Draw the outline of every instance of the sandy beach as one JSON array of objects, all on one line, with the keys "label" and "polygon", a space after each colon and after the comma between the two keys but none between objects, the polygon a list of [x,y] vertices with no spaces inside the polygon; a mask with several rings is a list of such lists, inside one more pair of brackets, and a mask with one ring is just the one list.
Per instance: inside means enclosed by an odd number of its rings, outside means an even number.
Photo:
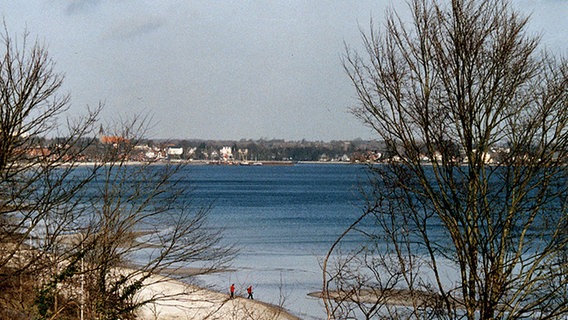
[{"label": "sandy beach", "polygon": [[205,320],[222,319],[289,320],[300,320],[279,307],[261,302],[240,297],[230,299],[229,295],[197,287],[166,277],[155,275],[146,280],[146,285],[139,293],[139,300],[154,300],[140,308],[138,315],[142,320],[164,320],[201,319]]}]

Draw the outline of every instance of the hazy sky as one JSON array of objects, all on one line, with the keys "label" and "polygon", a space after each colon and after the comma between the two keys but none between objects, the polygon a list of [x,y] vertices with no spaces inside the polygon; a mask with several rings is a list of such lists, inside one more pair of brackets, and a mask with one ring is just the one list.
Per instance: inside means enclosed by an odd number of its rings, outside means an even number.
[{"label": "hazy sky", "polygon": [[[321,140],[372,138],[373,134],[347,111],[356,103],[354,91],[341,65],[344,43],[357,47],[360,43],[359,27],[367,28],[371,17],[380,24],[386,7],[407,8],[403,1],[386,0],[364,1],[338,0],[240,1],[188,0],[170,1],[142,0],[0,0],[0,12],[12,34],[21,34],[25,30],[47,46],[51,56],[57,63],[56,70],[65,75],[65,88],[72,96],[72,112],[76,114],[103,101],[105,105],[104,119],[135,114],[151,114],[155,124],[150,134],[155,138],[245,139],[271,138]],[[532,14],[531,31],[542,32],[544,43],[557,53],[568,53],[568,0],[512,0],[522,13]]]}]

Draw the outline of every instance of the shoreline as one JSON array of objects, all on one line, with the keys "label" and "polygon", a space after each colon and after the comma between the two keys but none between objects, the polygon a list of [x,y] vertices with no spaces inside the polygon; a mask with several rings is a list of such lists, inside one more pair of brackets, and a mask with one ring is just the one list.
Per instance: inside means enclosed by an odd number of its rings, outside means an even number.
[{"label": "shoreline", "polygon": [[247,299],[239,296],[233,299],[227,294],[203,288],[164,276],[158,275],[153,275],[145,281],[145,285],[138,294],[139,299],[152,301],[139,308],[137,315],[144,320],[153,320],[157,319],[164,320],[198,319],[241,319],[252,318],[260,320],[301,320],[281,307],[260,301]]},{"label": "shoreline", "polygon": [[63,167],[81,167],[115,165],[133,166],[156,165],[181,164],[191,166],[248,166],[252,167],[261,166],[290,166],[307,164],[312,165],[366,165],[367,163],[348,162],[336,161],[277,161],[271,160],[261,161],[261,160],[248,163],[248,164],[237,162],[226,163],[207,160],[158,160],[156,161],[136,161],[114,162],[104,163],[91,161],[68,163],[59,163]]}]

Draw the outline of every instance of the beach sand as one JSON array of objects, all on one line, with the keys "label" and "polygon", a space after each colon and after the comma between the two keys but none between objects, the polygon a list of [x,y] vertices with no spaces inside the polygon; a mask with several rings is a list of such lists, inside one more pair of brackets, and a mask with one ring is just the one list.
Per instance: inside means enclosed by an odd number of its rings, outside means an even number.
[{"label": "beach sand", "polygon": [[154,275],[147,280],[144,287],[139,293],[139,301],[148,300],[155,300],[140,308],[138,316],[144,320],[166,320],[199,319],[208,320],[221,319],[225,320],[230,319],[281,320],[300,320],[279,307],[261,302],[240,297],[229,299],[229,295],[193,286],[164,276]]}]

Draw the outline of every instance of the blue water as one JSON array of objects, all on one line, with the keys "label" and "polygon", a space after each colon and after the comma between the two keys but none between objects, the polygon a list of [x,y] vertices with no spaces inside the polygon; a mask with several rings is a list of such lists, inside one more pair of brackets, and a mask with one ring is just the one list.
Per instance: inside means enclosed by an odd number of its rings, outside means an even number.
[{"label": "blue water", "polygon": [[[366,166],[350,165],[315,165],[301,164],[292,166],[189,166],[181,171],[183,185],[192,190],[186,199],[197,205],[213,205],[210,214],[210,227],[215,228],[225,228],[223,242],[229,245],[236,245],[240,252],[232,265],[234,271],[200,277],[199,281],[204,285],[213,287],[226,293],[231,283],[235,283],[238,294],[245,295],[245,288],[252,284],[256,299],[275,304],[281,304],[292,313],[303,319],[325,319],[324,307],[318,299],[309,297],[308,293],[321,290],[322,282],[321,260],[341,233],[362,214],[363,201],[360,188],[368,188],[367,171]],[[429,225],[429,231],[433,242],[443,247],[447,235],[434,219]],[[343,241],[343,248],[352,249],[363,244],[364,238],[356,234],[352,234]],[[450,263],[442,263],[444,280],[451,284],[457,272]],[[547,218],[554,212],[563,212],[554,203]],[[496,192],[494,200],[497,207],[502,200],[501,195]],[[561,189],[565,186],[564,180],[560,180]],[[542,227],[544,221],[534,225]],[[370,226],[363,224],[363,228]]]},{"label": "blue water", "polygon": [[[351,165],[320,165],[298,164],[293,166],[189,166],[183,174],[188,176],[185,182],[193,190],[189,194],[194,205],[214,203],[210,213],[211,225],[226,228],[223,241],[228,244],[235,244],[241,251],[233,263],[234,272],[222,273],[200,279],[204,285],[211,285],[221,291],[226,291],[230,283],[235,283],[242,293],[248,285],[253,285],[256,299],[280,305],[283,298],[285,308],[304,319],[320,319],[325,317],[324,308],[318,300],[307,296],[309,292],[321,290],[322,273],[319,262],[340,234],[360,215],[362,202],[358,188],[366,182],[365,166]],[[347,240],[355,243],[359,240],[355,236]]]},{"label": "blue water", "polygon": [[[177,187],[187,191],[177,200],[181,203],[190,202],[194,210],[212,205],[209,214],[209,227],[215,230],[224,229],[222,242],[227,245],[234,245],[240,251],[230,267],[232,271],[199,277],[197,283],[226,293],[231,283],[235,283],[238,294],[245,295],[245,288],[252,284],[256,300],[280,305],[303,319],[325,319],[324,307],[318,299],[309,297],[308,293],[321,290],[322,282],[321,260],[341,233],[362,213],[362,198],[358,188],[367,184],[366,167],[357,165],[323,164],[297,164],[292,166],[185,166],[174,178],[179,180]],[[128,194],[128,189],[136,190],[136,183],[152,185],[153,175],[144,175],[135,166],[126,168],[125,178],[117,177],[126,180],[121,190]],[[88,197],[100,198],[100,190],[105,184],[105,179],[101,178],[91,182],[92,187],[87,189]],[[165,233],[171,229],[168,222],[172,216],[155,216],[151,222],[160,225]],[[343,241],[347,247],[361,244],[362,238],[352,234]],[[166,166],[155,166],[154,170],[164,170]],[[161,199],[154,199],[158,207]],[[76,174],[85,174],[81,169]]]},{"label": "blue water", "polygon": [[[233,271],[204,276],[197,279],[199,284],[213,287],[222,292],[227,292],[231,282],[237,286],[237,294],[244,295],[246,286],[253,285],[257,300],[281,305],[302,319],[325,319],[324,309],[319,300],[308,296],[310,292],[321,290],[322,282],[321,260],[341,233],[362,214],[364,205],[359,188],[369,188],[366,166],[350,165],[313,165],[302,164],[291,166],[186,166],[174,177],[181,182],[170,191],[188,190],[181,196],[180,203],[191,202],[194,209],[212,205],[208,227],[214,231],[224,229],[222,243],[236,246],[240,251],[232,265]],[[119,188],[111,189],[126,199],[122,204],[126,210],[130,201],[129,195],[138,190],[136,186],[149,187],[158,182],[152,173],[161,172],[151,170],[148,176],[136,166],[131,166],[115,180],[120,183]],[[564,203],[557,200],[548,203],[543,215],[544,219],[535,220],[535,236],[545,229],[550,220],[554,226],[564,212]],[[159,225],[165,233],[172,229],[167,223],[177,216],[177,209],[158,215],[149,215],[148,226]],[[433,218],[427,228],[432,241],[442,248],[449,237]],[[84,196],[96,204],[106,180],[102,177],[91,182]],[[343,248],[348,250],[364,245],[365,238],[354,233],[344,239]],[[444,280],[453,284],[456,273],[451,263],[442,263],[447,269],[442,272]],[[492,199],[497,213],[501,205],[507,206],[500,193],[501,189],[497,188]],[[161,194],[150,203],[160,209],[169,198]],[[371,219],[359,225],[367,231],[381,229],[367,223],[374,223]],[[565,192],[566,181],[562,177],[556,181],[558,192]],[[493,177],[498,183],[501,169],[497,168]],[[156,170],[167,170],[167,166],[150,167]],[[86,174],[86,170],[76,170],[77,175]]]}]

